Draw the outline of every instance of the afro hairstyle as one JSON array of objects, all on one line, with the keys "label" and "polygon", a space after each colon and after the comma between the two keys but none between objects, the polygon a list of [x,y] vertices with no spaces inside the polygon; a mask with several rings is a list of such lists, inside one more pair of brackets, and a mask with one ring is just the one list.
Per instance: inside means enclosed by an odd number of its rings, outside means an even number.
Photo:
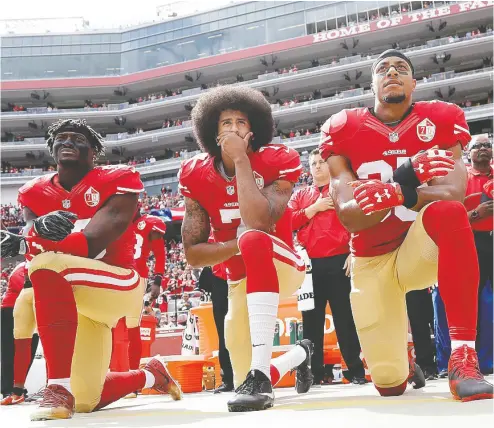
[{"label": "afro hairstyle", "polygon": [[200,97],[192,112],[192,123],[193,131],[200,149],[214,157],[221,156],[221,149],[217,144],[216,140],[220,115],[224,110],[235,110],[246,114],[251,125],[251,131],[254,135],[251,144],[252,150],[255,151],[271,142],[274,134],[274,120],[272,114],[271,106],[262,93],[257,90],[244,86],[240,87],[228,85],[216,87]]},{"label": "afro hairstyle", "polygon": [[99,156],[104,153],[104,148],[103,144],[104,140],[102,136],[91,127],[87,123],[85,119],[67,119],[63,120],[59,120],[55,122],[48,128],[47,135],[47,141],[46,141],[50,154],[53,155],[53,147],[55,140],[57,134],[63,132],[76,132],[85,136],[93,149],[96,156]]}]

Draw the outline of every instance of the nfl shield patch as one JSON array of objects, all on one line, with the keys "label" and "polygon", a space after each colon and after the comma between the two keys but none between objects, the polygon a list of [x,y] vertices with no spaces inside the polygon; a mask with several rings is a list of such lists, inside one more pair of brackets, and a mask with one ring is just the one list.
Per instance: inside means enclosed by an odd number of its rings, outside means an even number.
[{"label": "nfl shield patch", "polygon": [[396,143],[399,139],[399,134],[396,132],[391,132],[389,135],[389,141],[394,143],[395,141]]},{"label": "nfl shield patch", "polygon": [[436,126],[427,118],[426,118],[417,125],[417,135],[419,139],[423,142],[429,142],[434,138],[435,134]]},{"label": "nfl shield patch", "polygon": [[100,193],[93,188],[91,187],[85,192],[84,196],[86,204],[90,207],[94,207],[98,205],[100,201]]},{"label": "nfl shield patch", "polygon": [[232,195],[235,193],[235,189],[234,186],[227,186],[226,189],[227,194],[231,196]]},{"label": "nfl shield patch", "polygon": [[62,201],[62,207],[65,209],[67,209],[71,207],[71,203],[69,199],[68,201],[67,199]]}]

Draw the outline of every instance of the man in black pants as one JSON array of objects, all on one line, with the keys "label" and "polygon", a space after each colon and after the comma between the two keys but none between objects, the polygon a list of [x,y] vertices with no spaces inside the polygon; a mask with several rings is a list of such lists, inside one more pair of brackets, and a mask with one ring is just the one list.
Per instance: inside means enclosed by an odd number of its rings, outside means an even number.
[{"label": "man in black pants", "polygon": [[[468,169],[468,177],[465,204],[474,234],[475,243],[477,251],[480,275],[478,297],[480,306],[483,290],[487,283],[493,284],[493,194],[492,196],[494,168],[492,164],[492,138],[485,134],[473,138],[469,145],[469,157],[471,161],[471,165]],[[482,326],[480,320],[480,310],[477,326],[478,333],[476,347],[478,353],[479,350],[479,333]]]},{"label": "man in black pants", "polygon": [[[1,393],[4,398],[1,404],[16,404],[15,401],[24,401],[24,397],[27,392],[26,390],[18,391],[14,391],[14,358],[15,354],[14,339],[14,318],[13,313],[16,300],[24,286],[24,275],[25,263],[20,263],[11,273],[8,280],[8,287],[2,302],[0,311],[1,313]],[[31,356],[29,369],[33,361],[39,341],[39,336],[34,333],[31,343]]]},{"label": "man in black pants", "polygon": [[416,361],[422,370],[426,380],[433,380],[437,379],[437,367],[434,358],[434,349],[433,342],[431,338],[431,328],[434,329],[434,313],[432,301],[432,296],[428,289],[410,291],[406,295],[406,301],[407,309],[415,351]]},{"label": "man in black pants", "polygon": [[314,309],[302,312],[304,337],[311,340],[314,345],[314,353],[312,357],[312,370],[317,384],[322,382],[324,374],[323,348],[325,319],[325,309],[328,302],[331,308],[336,333],[342,355],[348,367],[348,372],[344,373],[345,377],[352,382],[358,384],[365,384],[365,371],[360,356],[360,345],[353,318],[349,297],[351,288],[349,276],[350,271],[349,234],[338,220],[329,191],[329,168],[317,149],[311,152],[309,159],[310,169],[313,179],[313,185],[299,190],[292,195],[289,205],[293,212],[292,227],[297,233],[297,239],[306,250],[312,264],[312,277],[314,296]]},{"label": "man in black pants", "polygon": [[214,390],[214,393],[226,392],[233,391],[234,387],[233,382],[233,372],[228,351],[225,344],[224,323],[226,315],[228,311],[228,285],[226,279],[226,274],[223,269],[222,265],[217,265],[212,268],[204,268],[199,279],[199,287],[204,290],[211,292],[211,297],[213,308],[213,314],[218,335],[219,343],[219,354],[218,356],[221,369],[222,379],[222,384]]}]

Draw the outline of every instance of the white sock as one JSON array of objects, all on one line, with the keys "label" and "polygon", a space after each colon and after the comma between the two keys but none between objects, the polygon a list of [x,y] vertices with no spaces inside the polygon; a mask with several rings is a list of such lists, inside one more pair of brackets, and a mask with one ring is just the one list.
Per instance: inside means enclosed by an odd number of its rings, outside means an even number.
[{"label": "white sock", "polygon": [[145,383],[144,388],[150,388],[154,386],[155,382],[155,376],[150,372],[144,369],[143,369],[146,379]]},{"label": "white sock", "polygon": [[280,379],[289,371],[299,366],[306,358],[307,354],[304,348],[297,344],[294,348],[278,357],[271,360],[271,364],[275,366],[278,371],[280,375]]},{"label": "white sock", "polygon": [[475,349],[475,341],[468,341],[456,340],[452,340],[451,343],[451,347],[452,351],[463,346],[463,345],[467,345],[469,347],[473,349]]},{"label": "white sock", "polygon": [[258,292],[247,294],[247,300],[252,348],[252,353],[251,370],[258,370],[264,373],[270,380],[270,363],[272,351],[275,327],[279,301],[279,294],[271,292]]},{"label": "white sock", "polygon": [[72,394],[70,382],[70,378],[62,378],[60,379],[49,379],[47,385],[53,385],[51,384],[63,386],[66,389]]}]

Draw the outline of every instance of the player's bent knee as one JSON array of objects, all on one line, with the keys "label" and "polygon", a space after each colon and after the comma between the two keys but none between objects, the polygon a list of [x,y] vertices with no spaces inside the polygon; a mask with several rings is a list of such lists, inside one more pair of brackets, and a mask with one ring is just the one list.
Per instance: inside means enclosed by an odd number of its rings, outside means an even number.
[{"label": "player's bent knee", "polygon": [[455,201],[437,201],[430,204],[425,208],[422,219],[422,222],[426,231],[433,240],[436,240],[441,234],[464,228],[470,227],[468,216],[465,206],[461,202]]},{"label": "player's bent knee", "polygon": [[375,364],[370,367],[372,379],[377,389],[386,389],[390,390],[394,388],[398,388],[405,380],[405,386],[409,374],[407,365],[403,365],[400,361],[395,362],[389,361]]},{"label": "player's bent knee", "polygon": [[31,275],[38,270],[44,269],[53,271],[58,272],[62,270],[60,261],[60,257],[63,257],[63,255],[52,252],[46,252],[38,255],[33,258],[29,264],[28,274]]},{"label": "player's bent knee", "polygon": [[244,255],[247,253],[259,252],[263,252],[263,248],[269,251],[272,251],[272,240],[270,236],[264,232],[255,229],[251,229],[242,233],[239,237],[237,242],[240,250],[240,253]]},{"label": "player's bent knee", "polygon": [[396,386],[392,387],[380,387],[376,385],[375,386],[380,395],[384,397],[397,396],[403,395],[406,389],[407,385],[407,380],[404,381],[404,382]]}]

